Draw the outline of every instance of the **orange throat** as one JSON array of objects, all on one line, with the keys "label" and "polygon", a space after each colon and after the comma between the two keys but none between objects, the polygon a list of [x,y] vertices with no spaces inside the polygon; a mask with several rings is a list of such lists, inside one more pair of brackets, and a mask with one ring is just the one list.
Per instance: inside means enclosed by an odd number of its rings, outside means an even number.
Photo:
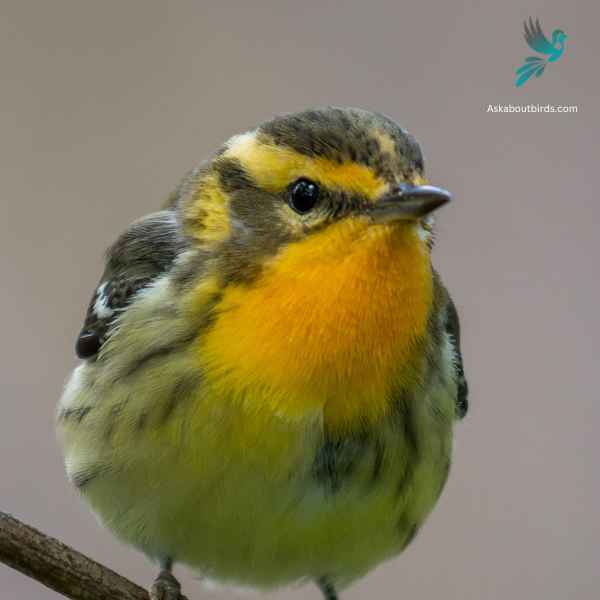
[{"label": "orange throat", "polygon": [[237,398],[253,411],[265,408],[285,418],[297,419],[322,415],[329,426],[340,426],[377,419],[386,413],[391,386],[402,388],[418,378],[418,349],[425,333],[432,301],[433,287],[429,251],[414,224],[370,225],[363,219],[347,219],[301,241],[289,245],[267,266],[259,279],[250,286],[228,286],[218,307],[215,323],[202,341],[201,356],[215,392]]}]

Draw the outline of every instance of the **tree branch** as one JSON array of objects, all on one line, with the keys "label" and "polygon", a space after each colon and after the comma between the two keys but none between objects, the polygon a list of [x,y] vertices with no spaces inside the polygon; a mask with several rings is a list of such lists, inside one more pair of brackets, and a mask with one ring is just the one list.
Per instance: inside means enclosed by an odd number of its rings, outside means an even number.
[{"label": "tree branch", "polygon": [[0,561],[73,600],[150,600],[147,591],[113,571],[60,542],[19,521],[6,513],[0,512]]}]

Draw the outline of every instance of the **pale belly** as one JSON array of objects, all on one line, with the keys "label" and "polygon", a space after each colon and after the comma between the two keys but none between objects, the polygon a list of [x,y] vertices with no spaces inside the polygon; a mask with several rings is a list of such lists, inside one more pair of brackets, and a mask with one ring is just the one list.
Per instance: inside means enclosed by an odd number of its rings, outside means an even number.
[{"label": "pale belly", "polygon": [[[405,548],[436,502],[446,479],[450,460],[455,387],[451,381],[432,385],[425,396],[400,403],[377,427],[336,440],[325,439],[319,415],[292,421],[259,411],[249,416],[239,401],[212,402],[205,396],[190,396],[172,406],[160,405],[149,409],[141,388],[134,399],[116,384],[100,399],[87,366],[76,372],[63,397],[59,411],[59,436],[63,444],[68,474],[104,523],[119,537],[154,558],[168,558],[188,564],[209,577],[230,582],[268,587],[307,578],[326,576],[343,585]],[[153,382],[153,395],[163,383]]]}]

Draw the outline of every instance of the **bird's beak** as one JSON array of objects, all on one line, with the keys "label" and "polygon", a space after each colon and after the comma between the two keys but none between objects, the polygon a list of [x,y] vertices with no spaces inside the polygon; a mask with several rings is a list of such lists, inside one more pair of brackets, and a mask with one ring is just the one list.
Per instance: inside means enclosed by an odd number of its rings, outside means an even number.
[{"label": "bird's beak", "polygon": [[403,220],[410,220],[415,221],[422,218],[447,203],[451,200],[451,194],[444,189],[429,185],[412,186],[408,185],[402,185],[397,189],[386,194],[368,208],[367,213],[373,223],[385,223]]}]

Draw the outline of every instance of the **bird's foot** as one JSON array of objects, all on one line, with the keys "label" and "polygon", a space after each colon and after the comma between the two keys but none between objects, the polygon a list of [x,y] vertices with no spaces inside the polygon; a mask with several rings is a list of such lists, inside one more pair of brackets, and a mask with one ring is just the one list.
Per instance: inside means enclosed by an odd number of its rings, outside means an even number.
[{"label": "bird's foot", "polygon": [[172,574],[169,570],[162,569],[156,578],[150,590],[150,600],[187,600],[187,598],[181,594],[181,586],[177,579]]}]

